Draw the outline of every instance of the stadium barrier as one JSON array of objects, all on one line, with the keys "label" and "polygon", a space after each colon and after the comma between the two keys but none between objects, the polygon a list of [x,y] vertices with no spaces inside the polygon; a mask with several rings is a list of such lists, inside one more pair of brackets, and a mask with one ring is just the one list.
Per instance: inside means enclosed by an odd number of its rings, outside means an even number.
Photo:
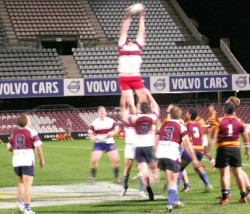
[{"label": "stadium barrier", "polygon": [[[35,80],[0,80],[0,99],[11,98],[47,97],[77,96],[110,95],[120,95],[120,88],[118,82],[118,78],[95,78],[73,79],[57,79]],[[184,76],[162,76],[144,77],[144,85],[153,93],[170,93],[197,92],[242,91],[250,90],[249,79],[249,74],[235,74],[233,75],[212,75]]]},{"label": "stadium barrier", "polygon": [[[57,141],[58,139],[58,134],[61,134],[59,133],[40,133],[38,134],[41,140],[44,141]],[[75,140],[84,139],[88,139],[88,133],[85,131],[81,132],[73,132],[71,133],[71,137]],[[5,143],[8,143],[10,138],[10,135],[0,135],[0,140]]]}]

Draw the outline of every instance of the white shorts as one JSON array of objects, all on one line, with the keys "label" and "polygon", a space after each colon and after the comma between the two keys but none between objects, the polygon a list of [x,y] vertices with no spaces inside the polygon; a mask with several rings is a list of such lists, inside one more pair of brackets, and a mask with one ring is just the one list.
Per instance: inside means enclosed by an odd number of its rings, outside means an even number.
[{"label": "white shorts", "polygon": [[135,145],[131,144],[126,144],[125,148],[124,157],[130,159],[134,159],[135,157],[135,149],[136,149]]},{"label": "white shorts", "polygon": [[202,146],[205,146],[203,147],[208,146],[208,139],[207,135],[204,135],[203,137],[203,141]]}]

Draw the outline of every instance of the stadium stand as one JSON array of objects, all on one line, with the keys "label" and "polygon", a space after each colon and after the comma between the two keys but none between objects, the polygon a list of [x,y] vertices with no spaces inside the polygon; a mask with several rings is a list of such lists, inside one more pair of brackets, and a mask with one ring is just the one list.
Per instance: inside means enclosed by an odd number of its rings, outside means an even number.
[{"label": "stadium stand", "polygon": [[[73,126],[71,131],[86,131],[91,123],[97,116],[96,112],[96,108],[87,108],[89,109],[67,110],[62,110],[58,111],[52,110],[51,111],[27,112],[31,119],[32,127],[40,133],[58,133],[65,132],[66,125],[65,122],[65,118],[70,118]],[[17,127],[16,123],[16,119],[19,114],[17,113],[0,113],[0,130],[1,134],[9,134],[13,132]],[[241,118],[247,123],[250,123],[250,104],[241,104],[237,110],[237,115]],[[108,116],[114,119],[119,125],[123,125],[122,124],[120,116],[119,108],[107,108]],[[196,108],[200,116],[207,119],[208,115],[207,106],[197,106]],[[166,119],[166,106],[161,106],[160,120]],[[223,116],[223,107],[216,106],[216,109],[219,116]],[[183,119],[186,112],[190,106],[182,106],[183,114]]]},{"label": "stadium stand", "polygon": [[[72,131],[79,131],[86,130],[88,125],[84,123],[84,122],[80,117],[78,112],[72,111],[52,111],[48,112],[32,112],[26,113],[29,115],[31,122],[31,127],[38,131],[40,133],[60,133],[65,132],[66,125],[65,120],[65,118],[69,118],[72,122]],[[17,129],[16,120],[19,114],[17,113],[1,113],[0,116],[0,126],[1,134],[9,134],[13,132],[13,131]]]},{"label": "stadium stand", "polygon": [[[146,0],[142,2],[146,5],[147,11],[146,23],[147,29],[147,43],[144,51],[142,71],[142,76],[165,75],[193,75],[216,74],[226,74],[235,72],[232,66],[219,50],[213,50],[207,45],[182,45],[186,40],[194,39],[169,2],[166,0],[166,7],[158,0],[152,1]],[[84,77],[109,77],[116,76],[117,70],[117,47],[109,47],[74,48],[72,50],[80,70]],[[115,0],[94,0],[89,2],[108,39],[113,40],[117,42],[118,35],[124,9],[134,1],[127,0],[117,1]],[[135,18],[129,33],[129,38],[134,38],[138,27],[138,20]]]},{"label": "stadium stand", "polygon": [[1,45],[5,40],[5,34],[3,24],[1,18],[0,19],[0,47]]},{"label": "stadium stand", "polygon": [[10,49],[0,49],[0,80],[7,79],[25,79],[29,78],[33,79],[58,78],[63,78],[67,76],[64,70],[63,65],[55,49],[43,49],[21,48],[12,48]]},{"label": "stadium stand", "polygon": [[36,0],[4,0],[4,3],[16,35],[18,39],[34,39],[38,36],[51,35],[74,35],[79,36],[84,39],[96,38],[96,33],[87,15],[83,4],[81,0],[42,0],[44,1]]}]

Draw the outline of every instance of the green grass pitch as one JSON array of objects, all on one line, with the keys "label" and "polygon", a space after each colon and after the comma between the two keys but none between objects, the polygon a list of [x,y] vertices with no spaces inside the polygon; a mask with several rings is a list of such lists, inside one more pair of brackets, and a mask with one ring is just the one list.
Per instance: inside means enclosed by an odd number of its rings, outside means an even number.
[{"label": "green grass pitch", "polygon": [[[33,185],[47,185],[74,184],[86,182],[89,176],[89,163],[90,153],[92,149],[92,143],[88,140],[74,140],[76,141],[60,142],[55,141],[44,143],[43,147],[46,165],[44,170],[39,169],[37,162],[36,175]],[[218,199],[214,199],[220,195],[219,175],[217,171],[210,172],[210,162],[204,161],[209,178],[214,188],[214,193],[203,193],[204,186],[202,182],[190,166],[187,169],[190,181],[192,187],[192,191],[187,193],[180,193],[180,198],[185,202],[185,208],[173,210],[176,213],[207,213],[211,214],[215,213],[234,213],[241,214],[250,212],[250,203],[246,204],[237,204],[240,195],[233,177],[231,187],[233,195],[229,205],[223,206],[217,205]],[[41,214],[69,214],[92,213],[155,213],[165,213],[166,199],[161,199],[152,202],[146,201],[117,201],[94,204],[83,204],[62,206],[38,207],[34,208],[35,212]],[[11,164],[12,154],[6,151],[6,144],[0,144],[0,187],[9,187],[16,186],[16,179]],[[108,181],[113,182],[113,173],[108,158],[104,155],[100,162],[97,177],[97,181]],[[156,194],[160,194],[166,196],[166,192],[162,189],[166,179],[162,172],[160,183],[154,184],[153,189]],[[121,160],[121,170],[120,174],[122,179],[123,161],[123,156],[124,140],[117,138],[117,146],[120,150]],[[17,213],[14,209],[0,209],[0,214]],[[133,180],[128,184],[133,188],[138,188],[138,181]],[[137,168],[135,164],[131,173],[131,177],[137,174]],[[250,174],[250,167],[244,167],[249,176]],[[250,162],[243,157],[243,163],[250,164]],[[37,156],[35,161],[38,161]]]}]

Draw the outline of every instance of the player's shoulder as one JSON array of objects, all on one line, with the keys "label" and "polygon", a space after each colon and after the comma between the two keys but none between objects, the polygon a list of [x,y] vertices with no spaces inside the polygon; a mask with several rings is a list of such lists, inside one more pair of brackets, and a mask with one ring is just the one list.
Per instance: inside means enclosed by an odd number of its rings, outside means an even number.
[{"label": "player's shoulder", "polygon": [[25,129],[30,132],[32,136],[39,134],[38,133],[35,129],[28,127],[25,128]]},{"label": "player's shoulder", "polygon": [[114,119],[109,117],[105,117],[105,122],[115,122],[115,120]]}]

